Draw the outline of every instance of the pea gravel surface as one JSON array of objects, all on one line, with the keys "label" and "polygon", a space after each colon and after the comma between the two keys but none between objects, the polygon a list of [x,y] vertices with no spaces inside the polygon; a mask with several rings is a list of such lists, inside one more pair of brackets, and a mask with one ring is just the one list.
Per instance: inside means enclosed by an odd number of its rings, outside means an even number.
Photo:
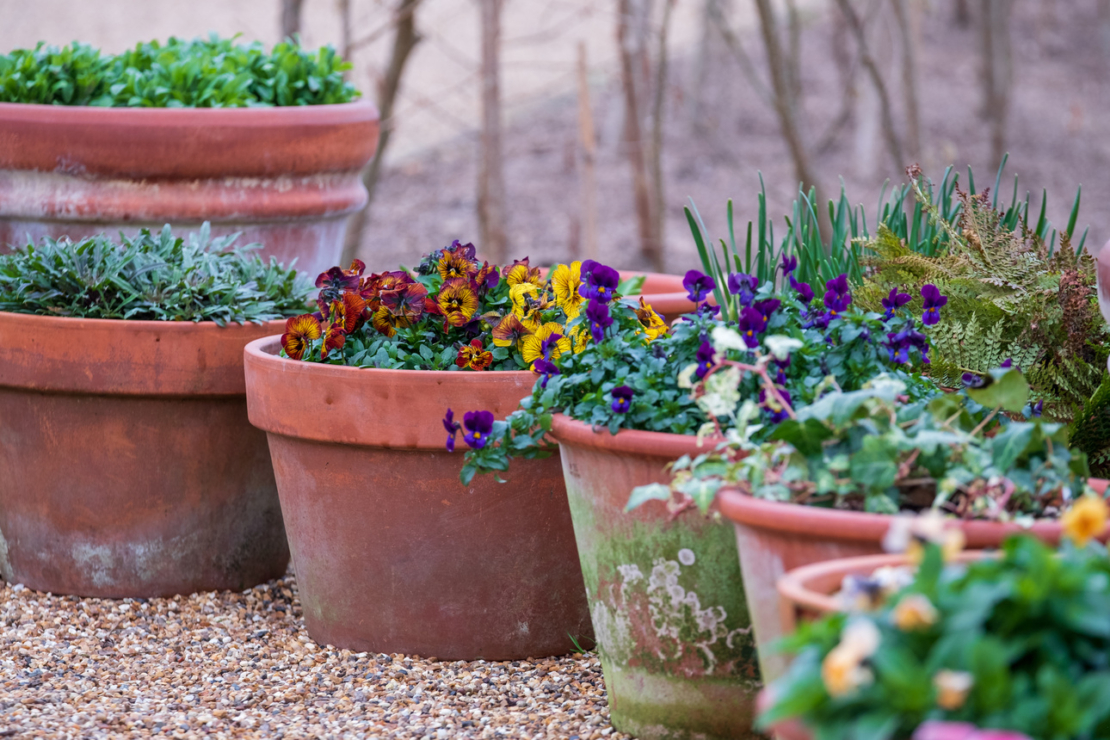
[{"label": "pea gravel surface", "polygon": [[526,738],[629,739],[611,728],[599,660],[591,654],[511,662],[439,661],[432,657],[358,653],[316,645],[305,631],[292,575],[242,593],[205,593],[169,599],[110,600],[55,596],[0,582],[0,737],[101,738],[156,737],[269,738]]}]

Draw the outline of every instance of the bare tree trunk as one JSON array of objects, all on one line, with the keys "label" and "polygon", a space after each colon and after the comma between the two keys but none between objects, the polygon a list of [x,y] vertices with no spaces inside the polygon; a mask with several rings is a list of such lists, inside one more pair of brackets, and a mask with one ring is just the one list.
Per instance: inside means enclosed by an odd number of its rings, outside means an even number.
[{"label": "bare tree trunk", "polygon": [[621,78],[625,104],[625,146],[633,174],[634,198],[640,235],[641,253],[644,258],[653,268],[662,269],[662,251],[660,238],[654,229],[657,221],[653,214],[652,189],[650,185],[641,120],[641,93],[643,86],[637,84],[637,63],[640,59],[635,36],[635,16],[631,0],[618,0],[618,46],[621,70]]},{"label": "bare tree trunk", "polygon": [[506,228],[506,211],[502,138],[500,75],[501,16],[504,0],[478,0],[481,20],[482,123],[477,208],[482,249],[497,263],[502,264],[508,260],[508,248]]},{"label": "bare tree trunk", "polygon": [[363,173],[362,180],[368,192],[368,202],[364,208],[351,216],[345,240],[341,265],[347,265],[357,256],[381,173],[382,165],[394,126],[393,112],[396,98],[408,59],[421,38],[416,30],[415,11],[421,0],[400,0],[397,10],[391,57],[387,70],[379,85],[377,102],[381,122],[378,145],[375,156]]},{"label": "bare tree trunk", "polygon": [[702,110],[705,84],[708,76],[710,43],[713,21],[713,10],[716,0],[703,0],[699,14],[699,41],[696,48],[692,82],[687,103],[690,124],[695,134],[705,133],[705,127],[702,117]]},{"label": "bare tree trunk", "polygon": [[756,71],[754,64],[744,48],[738,35],[734,32],[719,5],[720,0],[708,0],[711,17],[727,47],[739,64],[742,71],[756,93],[769,107],[774,105],[772,94],[768,89]]},{"label": "bare tree trunk", "polygon": [[888,149],[894,162],[895,170],[900,172],[906,165],[894,123],[890,99],[880,71],[867,43],[866,34],[859,18],[851,4],[851,0],[836,0],[856,41],[863,66],[868,72],[879,101],[884,134]]},{"label": "bare tree trunk", "polygon": [[[653,214],[654,219],[653,230],[661,250],[664,241],[663,236],[665,232],[665,209],[664,180],[662,165],[664,107],[668,78],[668,57],[667,42],[672,13],[677,0],[664,0],[663,16],[659,32],[652,106],[652,135],[649,153],[649,165],[651,169]],[[664,268],[665,256],[661,253],[655,267],[661,272]]]},{"label": "bare tree trunk", "polygon": [[351,62],[350,57],[353,50],[352,45],[352,29],[351,0],[338,0],[338,6],[340,19],[341,33],[340,54],[343,59]]},{"label": "bare tree trunk", "polygon": [[302,20],[302,8],[304,0],[282,0],[281,5],[281,31],[283,39],[291,38],[300,33]]},{"label": "bare tree trunk", "polygon": [[787,61],[783,52],[778,29],[778,24],[770,0],[755,0],[760,15],[762,34],[766,51],[771,78],[774,104],[783,137],[790,151],[795,170],[795,177],[803,187],[817,187],[818,183],[812,169],[808,153],[803,141],[798,120],[796,100],[792,94]]},{"label": "bare tree trunk", "polygon": [[578,47],[579,127],[581,147],[580,171],[582,219],[586,259],[598,259],[597,214],[597,190],[595,164],[596,160],[596,138],[589,90],[587,57],[585,43],[579,40]]},{"label": "bare tree trunk", "polygon": [[789,45],[789,50],[787,55],[789,80],[791,93],[795,100],[801,99],[801,21],[795,0],[786,0],[787,22]]},{"label": "bare tree trunk", "polygon": [[919,24],[916,15],[916,2],[912,0],[892,0],[896,20],[900,37],[902,61],[901,67],[902,77],[902,89],[906,119],[906,147],[908,156],[915,161],[919,160],[922,154],[920,129],[919,90],[917,66]]},{"label": "bare tree trunk", "polygon": [[1098,15],[1103,48],[1104,53],[1110,54],[1110,0],[1099,0],[1098,7]]},{"label": "bare tree trunk", "polygon": [[953,21],[958,27],[965,28],[970,27],[972,19],[969,0],[954,0],[954,8]]},{"label": "bare tree trunk", "polygon": [[991,160],[993,168],[999,166],[1005,151],[1013,73],[1011,38],[1011,20],[1012,0],[983,0],[983,12],[980,18],[982,61],[981,79],[983,92],[983,113],[990,126]]}]

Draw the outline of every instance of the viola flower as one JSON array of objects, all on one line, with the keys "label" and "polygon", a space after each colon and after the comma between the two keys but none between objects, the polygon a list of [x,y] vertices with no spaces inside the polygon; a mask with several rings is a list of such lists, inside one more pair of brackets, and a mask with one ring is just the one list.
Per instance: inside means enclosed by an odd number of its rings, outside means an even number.
[{"label": "viola flower", "polygon": [[568,320],[575,318],[580,315],[585,298],[580,294],[580,289],[583,285],[580,262],[574,262],[569,265],[558,265],[551,275],[551,284],[557,306],[562,308]]},{"label": "viola flower", "polygon": [[800,300],[807,305],[814,299],[814,292],[809,284],[797,281],[792,274],[789,277],[789,281],[791,286],[799,295]]},{"label": "viola flower", "polygon": [[841,295],[846,295],[850,293],[849,287],[846,274],[841,273],[838,277],[826,282],[826,290],[834,292]]},{"label": "viola flower", "polygon": [[720,312],[720,307],[718,306],[710,305],[708,301],[707,301],[697,305],[697,315],[700,317],[711,318],[717,316]]},{"label": "viola flower", "polygon": [[625,385],[621,385],[612,389],[610,393],[613,400],[611,406],[612,410],[617,413],[627,413],[630,408],[631,400],[635,393],[633,389]]},{"label": "viola flower", "polygon": [[510,296],[513,306],[513,313],[519,317],[522,323],[532,331],[536,331],[539,327],[541,322],[541,313],[550,306],[549,296],[542,289],[531,283],[524,283],[513,286],[510,290]]},{"label": "viola flower", "polygon": [[895,333],[887,333],[887,340],[883,343],[888,349],[890,362],[900,364],[910,363],[909,350],[913,348],[919,349],[923,363],[929,364],[927,353],[929,348],[928,339],[925,335],[911,328],[907,328]]},{"label": "viola flower", "polygon": [[492,412],[482,410],[468,412],[464,414],[463,426],[465,430],[464,440],[471,449],[481,449],[487,444],[493,428],[494,416]]},{"label": "viola flower", "polygon": [[456,436],[461,427],[459,423],[454,421],[453,411],[448,407],[445,417],[442,421],[444,427],[448,433],[446,444],[446,448],[448,452],[454,452]]},{"label": "viola flower", "polygon": [[353,290],[359,287],[361,273],[365,269],[365,265],[359,260],[355,260],[352,264],[350,270],[344,270],[336,265],[318,276],[314,286],[337,296],[347,290]]},{"label": "viola flower", "polygon": [[669,329],[663,317],[654,311],[652,307],[646,303],[642,295],[639,300],[640,304],[640,308],[634,310],[650,341],[669,333]]},{"label": "viola flower", "polygon": [[1042,417],[1044,403],[1043,399],[1040,399],[1032,406],[1031,411],[1031,417]]},{"label": "viola flower", "polygon": [[829,321],[837,319],[841,313],[847,310],[852,302],[852,296],[847,293],[838,293],[832,290],[828,290],[824,295],[823,302],[827,310],[826,315]]},{"label": "viola flower", "polygon": [[687,290],[689,299],[696,304],[706,300],[707,296],[715,289],[716,285],[715,281],[709,276],[696,270],[689,270],[685,275],[683,279],[683,287]]},{"label": "viola flower", "polygon": [[516,314],[510,313],[504,317],[493,327],[491,332],[493,344],[500,347],[511,347],[520,345],[524,338],[534,333],[532,329],[524,325],[520,318]]},{"label": "viola flower", "polygon": [[963,374],[961,378],[963,385],[967,388],[978,388],[983,387],[986,383],[984,377],[974,373],[969,372]]},{"label": "viola flower", "polygon": [[946,670],[939,670],[932,681],[937,692],[937,705],[941,708],[948,711],[955,711],[963,707],[974,683],[972,674],[965,672]]},{"label": "viola flower", "polygon": [[444,282],[440,289],[436,298],[436,303],[445,320],[443,331],[447,330],[448,325],[458,327],[467,324],[478,308],[478,299],[476,287],[470,280],[459,278],[454,278]]},{"label": "viola flower", "polygon": [[751,275],[743,273],[737,273],[735,274],[729,274],[727,284],[729,292],[739,297],[739,301],[741,306],[747,307],[751,305],[755,295],[754,291],[757,281],[755,277]]},{"label": "viola flower", "polygon": [[607,303],[600,300],[591,300],[586,309],[586,316],[589,322],[591,335],[595,343],[600,343],[604,338],[605,329],[611,326],[614,322]]},{"label": "viola flower", "polygon": [[753,308],[763,315],[767,319],[769,320],[774,312],[780,307],[781,301],[777,299],[769,299],[754,303]]},{"label": "viola flower", "polygon": [[697,365],[696,366],[695,374],[698,379],[703,379],[709,372],[716,363],[714,347],[708,342],[704,338],[696,354]]},{"label": "viola flower", "polygon": [[331,324],[324,330],[324,342],[321,348],[321,359],[326,359],[329,353],[333,351],[342,349],[345,344],[346,334],[339,325]]},{"label": "viola flower", "polygon": [[[769,418],[772,423],[778,424],[790,418],[789,414],[785,407],[778,403],[778,401],[769,395],[766,388],[760,389],[759,399],[759,403],[765,410],[769,414]],[[782,388],[777,388],[778,392],[784,402],[789,405],[793,402],[790,393]]]},{"label": "viola flower", "polygon": [[456,360],[456,365],[462,369],[471,369],[477,371],[483,371],[488,369],[494,360],[491,352],[485,350],[481,339],[474,339],[468,344],[464,344],[459,348]]},{"label": "viola flower", "polygon": [[924,300],[924,309],[922,317],[922,322],[928,326],[937,324],[940,320],[939,309],[946,305],[948,298],[940,294],[939,288],[932,284],[925,284],[921,289],[921,294]]},{"label": "viola flower", "polygon": [[939,617],[937,610],[926,596],[922,594],[908,594],[900,599],[892,614],[895,625],[901,631],[914,631],[926,629],[936,623]]},{"label": "viola flower", "polygon": [[529,258],[526,257],[522,260],[518,260],[508,267],[504,268],[503,275],[508,285],[513,286],[525,283],[530,283],[542,288],[544,284],[541,274],[540,268],[531,268],[529,264]]},{"label": "viola flower", "polygon": [[479,269],[474,279],[477,286],[479,294],[483,295],[493,290],[497,285],[500,280],[499,268],[484,261],[482,268]]},{"label": "viola flower", "polygon": [[781,268],[784,275],[790,275],[798,268],[798,260],[796,256],[791,256],[784,252],[781,256]]},{"label": "viola flower", "polygon": [[1068,538],[1079,548],[1085,547],[1089,541],[1104,531],[1110,518],[1110,508],[1105,500],[1100,497],[1092,495],[1085,495],[1078,498],[1060,519],[1064,534]]},{"label": "viola flower", "polygon": [[854,619],[847,624],[842,632],[841,641],[833,650],[828,653],[822,663],[822,680],[830,696],[837,698],[851,694],[863,685],[869,684],[875,679],[870,670],[864,666],[864,662],[876,652],[881,641],[881,635],[873,623],[865,619]]},{"label": "viola flower", "polygon": [[382,293],[401,289],[416,282],[403,270],[398,270],[377,274],[373,274],[361,280],[359,287],[359,294],[366,302],[368,312],[372,314],[377,311],[380,306]]},{"label": "viola flower", "polygon": [[613,268],[594,262],[589,272],[582,271],[585,284],[579,288],[579,293],[583,298],[603,303],[607,303],[615,298],[617,289],[619,285],[619,273]]},{"label": "viola flower", "polygon": [[355,331],[363,322],[366,303],[357,293],[348,292],[342,295],[342,299],[332,301],[329,307],[329,320],[332,325],[340,327],[345,334],[349,334]]},{"label": "viola flower", "polygon": [[534,372],[538,373],[541,377],[540,386],[546,390],[549,379],[555,375],[561,374],[558,368],[553,362],[543,358],[540,358],[533,363],[532,368]]},{"label": "viola flower", "polygon": [[886,310],[884,318],[888,319],[892,317],[896,311],[911,301],[912,297],[908,294],[898,292],[898,288],[892,288],[887,298],[882,299],[882,305]]},{"label": "viola flower", "polygon": [[571,341],[564,336],[564,328],[556,322],[548,322],[536,330],[533,334],[523,337],[521,345],[521,351],[524,362],[533,367],[535,362],[540,359],[554,360],[563,354],[571,352]]},{"label": "viola flower", "polygon": [[1012,358],[1008,358],[1001,363],[1000,368],[1005,369],[1010,369],[1012,366]]},{"label": "viola flower", "polygon": [[443,249],[437,264],[437,270],[441,278],[445,281],[457,278],[463,278],[469,281],[478,274],[478,266],[474,259],[475,249],[472,244],[461,245],[457,239],[451,247]]},{"label": "viola flower", "polygon": [[289,318],[286,323],[286,331],[281,338],[281,344],[288,357],[295,360],[301,360],[311,343],[320,338],[322,331],[320,323],[311,313]]},{"label": "viola flower", "polygon": [[422,284],[410,282],[394,289],[383,291],[379,294],[378,300],[379,306],[371,315],[371,324],[380,333],[388,337],[395,336],[397,328],[408,328],[417,322],[427,309],[431,308],[433,313],[439,313],[438,305],[433,301],[428,300],[427,290]]},{"label": "viola flower", "polygon": [[738,324],[740,334],[746,346],[750,349],[756,349],[759,345],[759,334],[765,331],[767,323],[766,317],[758,309],[751,307],[745,307],[741,313]]}]

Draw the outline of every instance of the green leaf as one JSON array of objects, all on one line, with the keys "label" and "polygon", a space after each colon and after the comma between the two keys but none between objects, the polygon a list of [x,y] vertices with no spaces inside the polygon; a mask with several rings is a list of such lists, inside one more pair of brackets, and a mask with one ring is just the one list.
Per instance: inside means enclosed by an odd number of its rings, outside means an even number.
[{"label": "green leaf", "polygon": [[872,491],[882,491],[893,485],[898,472],[898,449],[891,441],[884,437],[876,436],[868,436],[863,439],[862,448],[851,458],[850,472],[853,479],[865,485]]},{"label": "green leaf", "polygon": [[650,500],[659,500],[664,501],[669,500],[672,496],[670,487],[659,483],[654,483],[634,488],[625,507],[626,512],[633,510]]},{"label": "green leaf", "polygon": [[1001,373],[997,377],[993,377],[984,387],[968,389],[968,395],[977,402],[989,408],[999,408],[1012,413],[1019,413],[1029,400],[1029,387],[1020,370],[1012,369]]},{"label": "green leaf", "polygon": [[991,441],[992,454],[994,466],[1001,474],[1005,474],[1029,445],[1036,429],[1036,425],[1027,423],[1012,423],[1003,428]]}]

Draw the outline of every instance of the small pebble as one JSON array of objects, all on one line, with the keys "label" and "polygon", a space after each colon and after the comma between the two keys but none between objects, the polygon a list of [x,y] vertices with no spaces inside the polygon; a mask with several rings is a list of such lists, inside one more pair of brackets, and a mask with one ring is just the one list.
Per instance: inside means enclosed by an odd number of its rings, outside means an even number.
[{"label": "small pebble", "polygon": [[313,643],[305,630],[293,575],[241,593],[222,592],[161,599],[115,601],[51,595],[0,582],[0,737],[133,738],[267,738],[284,737],[371,738],[600,738],[628,740],[630,736],[612,731],[599,660],[592,654],[507,662],[444,662],[431,657],[359,653]]}]

